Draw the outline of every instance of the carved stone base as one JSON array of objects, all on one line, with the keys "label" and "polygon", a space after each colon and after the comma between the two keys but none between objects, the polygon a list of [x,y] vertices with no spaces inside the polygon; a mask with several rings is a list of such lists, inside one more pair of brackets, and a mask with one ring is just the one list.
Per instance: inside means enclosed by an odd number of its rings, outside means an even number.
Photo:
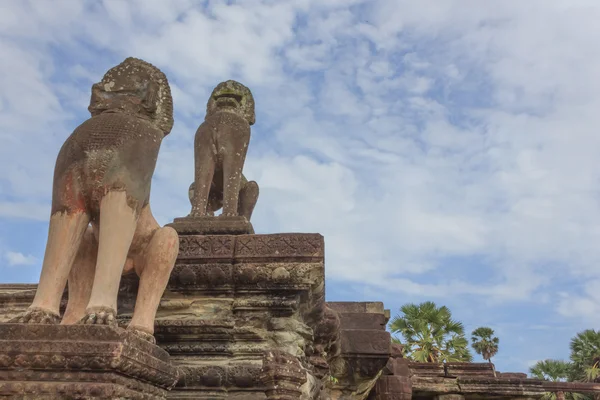
[{"label": "carved stone base", "polygon": [[69,326],[53,325],[0,324],[0,397],[7,396],[14,399],[114,399],[120,398],[133,399],[166,399],[167,391],[175,385],[179,377],[178,369],[170,364],[168,352],[141,339],[123,329],[104,326],[74,325]]},{"label": "carved stone base", "polygon": [[263,362],[260,378],[265,386],[267,399],[272,400],[293,400],[300,399],[302,394],[301,388],[307,380],[307,375],[297,358],[285,352],[276,350],[272,351],[268,351],[264,353]]},{"label": "carved stone base", "polygon": [[[327,358],[339,320],[328,314],[324,299],[324,244],[322,235],[293,233],[258,235],[180,235],[180,249],[177,261],[158,309],[155,324],[155,336],[158,344],[171,355],[173,362],[180,366],[182,377],[167,397],[173,400],[204,399],[235,399],[252,400],[285,398],[312,400],[315,396],[303,396],[321,389],[321,382],[314,376],[312,360],[318,358],[328,371]],[[138,286],[137,277],[133,274],[122,279],[119,301],[119,319],[125,324],[132,315]],[[278,369],[287,359],[290,369],[280,373]],[[265,364],[264,352],[272,355]],[[275,356],[281,353],[287,354],[290,358]],[[301,370],[300,376],[292,375]]]},{"label": "carved stone base", "polygon": [[234,217],[216,216],[205,216],[201,217],[187,217],[175,218],[173,222],[167,225],[175,229],[180,234],[205,235],[233,235],[254,234],[254,230],[252,224],[245,217],[239,216]]}]

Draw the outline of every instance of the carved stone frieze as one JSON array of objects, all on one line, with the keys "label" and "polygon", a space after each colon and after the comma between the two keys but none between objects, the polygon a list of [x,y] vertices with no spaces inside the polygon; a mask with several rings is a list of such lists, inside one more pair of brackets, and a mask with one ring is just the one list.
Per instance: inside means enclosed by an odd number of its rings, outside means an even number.
[{"label": "carved stone frieze", "polygon": [[236,238],[235,254],[237,259],[241,261],[256,261],[261,260],[266,261],[275,259],[281,261],[285,258],[301,261],[323,260],[324,252],[324,243],[323,236],[319,234],[305,234],[296,233],[292,234],[250,235],[243,235]]},{"label": "carved stone frieze", "polygon": [[179,261],[195,260],[199,262],[266,262],[273,261],[282,262],[286,260],[301,262],[322,261],[324,254],[324,244],[323,237],[318,234],[306,234],[295,233],[291,234],[237,235],[181,235],[180,244]]},{"label": "carved stone frieze", "polygon": [[233,287],[233,265],[226,263],[212,263],[208,264],[177,264],[172,272],[168,286],[171,290],[175,290],[183,292],[201,289],[213,293],[226,293],[232,291]]},{"label": "carved stone frieze", "polygon": [[229,235],[182,235],[180,238],[180,246],[178,260],[184,260],[189,259],[219,262],[232,262],[234,255],[234,250],[235,236]]},{"label": "carved stone frieze", "polygon": [[[212,262],[214,263],[180,263],[175,266],[170,278],[168,288],[180,292],[187,292],[191,290],[202,290],[208,293],[227,293],[233,290],[242,291],[297,291],[308,290],[317,282],[324,280],[322,263],[292,263],[288,262],[278,263],[245,263],[233,264]],[[134,287],[133,283],[129,283],[132,290]]]},{"label": "carved stone frieze", "polygon": [[182,378],[178,386],[184,386],[190,388],[194,387],[219,388],[223,389],[240,388],[261,387],[262,384],[259,378],[261,370],[261,364],[240,363],[235,365],[210,365],[188,366],[182,367]]}]

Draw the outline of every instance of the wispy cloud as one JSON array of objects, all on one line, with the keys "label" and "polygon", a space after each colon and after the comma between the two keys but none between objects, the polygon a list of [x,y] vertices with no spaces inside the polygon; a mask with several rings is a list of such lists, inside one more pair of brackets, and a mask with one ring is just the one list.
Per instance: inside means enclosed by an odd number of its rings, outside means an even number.
[{"label": "wispy cloud", "polygon": [[37,263],[37,258],[31,255],[25,255],[19,252],[9,251],[5,253],[5,257],[10,267],[11,266],[26,266],[33,265]]}]

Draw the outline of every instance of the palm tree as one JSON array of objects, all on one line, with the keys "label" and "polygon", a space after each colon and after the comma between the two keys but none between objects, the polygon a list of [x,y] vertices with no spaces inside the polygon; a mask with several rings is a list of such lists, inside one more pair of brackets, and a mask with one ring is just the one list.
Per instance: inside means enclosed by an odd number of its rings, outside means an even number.
[{"label": "palm tree", "polygon": [[438,307],[432,302],[425,302],[420,304],[407,303],[400,308],[402,315],[397,316],[391,321],[390,328],[393,333],[400,333],[404,339],[403,343],[407,357],[415,361],[422,362],[471,362],[472,357],[468,348],[468,342],[464,335],[463,323],[453,320],[449,309],[444,306]]},{"label": "palm tree", "polygon": [[571,353],[570,357],[574,367],[574,379],[586,382],[600,382],[600,332],[592,329],[588,329],[577,334],[571,341],[570,345]]},{"label": "palm tree", "polygon": [[[538,361],[535,365],[530,368],[530,372],[533,377],[554,382],[566,382],[571,372],[572,364],[561,360],[546,359],[548,360]],[[585,396],[577,393],[565,392],[559,392],[561,391],[555,393],[551,392],[546,393],[540,398],[544,400],[564,400],[571,399],[576,400],[585,399]]]},{"label": "palm tree", "polygon": [[499,339],[494,336],[494,330],[488,327],[479,327],[472,332],[472,347],[476,352],[477,354],[481,355],[483,359],[487,361],[491,364],[492,363],[491,358],[496,355],[499,349]]},{"label": "palm tree", "polygon": [[[588,382],[600,382],[600,331],[589,329],[579,333],[571,340],[570,345],[571,353],[570,357],[573,366],[570,380]],[[596,394],[592,397],[597,400],[600,400],[600,395]]]}]

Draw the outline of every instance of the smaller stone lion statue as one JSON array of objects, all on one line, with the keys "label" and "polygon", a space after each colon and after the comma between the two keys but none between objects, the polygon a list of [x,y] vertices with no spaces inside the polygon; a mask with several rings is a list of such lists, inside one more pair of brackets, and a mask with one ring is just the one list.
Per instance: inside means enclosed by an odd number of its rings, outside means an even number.
[{"label": "smaller stone lion statue", "polygon": [[220,83],[215,87],[208,101],[205,119],[196,132],[194,145],[195,155],[195,180],[188,189],[192,206],[190,217],[213,216],[218,209],[223,208],[222,216],[242,216],[250,220],[259,192],[257,183],[246,179],[242,173],[251,133],[250,127],[255,121],[255,103],[251,92],[247,87],[236,81],[230,80]]}]

